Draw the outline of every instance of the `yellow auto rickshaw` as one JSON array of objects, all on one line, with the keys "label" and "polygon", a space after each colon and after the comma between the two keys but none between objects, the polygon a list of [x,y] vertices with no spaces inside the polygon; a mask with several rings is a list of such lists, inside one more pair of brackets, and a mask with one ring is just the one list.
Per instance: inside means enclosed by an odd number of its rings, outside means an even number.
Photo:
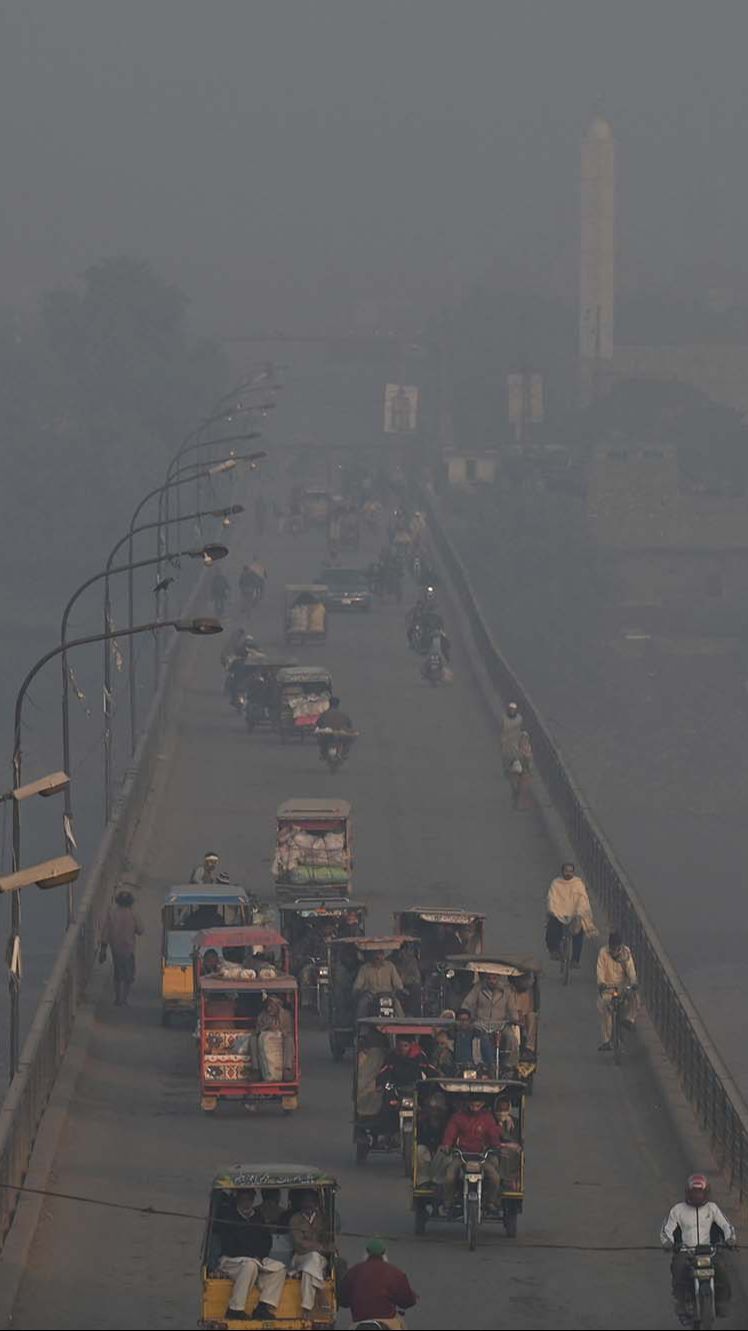
[{"label": "yellow auto rickshaw", "polygon": [[[201,1264],[202,1292],[199,1328],[273,1328],[300,1330],[334,1327],[337,1315],[336,1178],[315,1166],[264,1164],[235,1164],[219,1172],[213,1180]],[[271,1229],[270,1258],[286,1267],[285,1276],[280,1265],[269,1275],[264,1271],[247,1296],[242,1317],[232,1317],[229,1305],[234,1285],[230,1269],[237,1227],[245,1222],[247,1194],[254,1194],[253,1206],[259,1210],[257,1220]],[[293,1218],[309,1194],[314,1194],[318,1211],[322,1217],[321,1238],[325,1253],[306,1254],[318,1261],[308,1262],[293,1250]],[[272,1322],[252,1316],[262,1297],[276,1309]],[[301,1302],[305,1293],[314,1299],[313,1307],[305,1309]],[[239,1194],[244,1194],[241,1211],[237,1205]]]},{"label": "yellow auto rickshaw", "polygon": [[246,926],[252,922],[253,910],[246,891],[238,885],[198,884],[172,887],[166,894],[162,907],[161,977],[162,1025],[168,1025],[175,1014],[194,1015],[195,993],[193,973],[193,949],[197,934],[206,928]]}]

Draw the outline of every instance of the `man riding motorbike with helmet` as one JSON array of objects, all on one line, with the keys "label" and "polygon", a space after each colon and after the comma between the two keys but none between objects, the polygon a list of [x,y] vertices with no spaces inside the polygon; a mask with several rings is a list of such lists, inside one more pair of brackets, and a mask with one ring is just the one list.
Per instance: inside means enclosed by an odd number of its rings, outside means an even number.
[{"label": "man riding motorbike with helmet", "polygon": [[[716,1204],[710,1200],[710,1183],[704,1174],[692,1174],[686,1182],[685,1200],[674,1205],[663,1223],[660,1233],[661,1242],[667,1250],[673,1250],[671,1265],[672,1289],[678,1317],[687,1326],[693,1318],[689,1305],[691,1297],[691,1264],[688,1253],[683,1250],[722,1242],[730,1248],[736,1245],[736,1231]],[[723,1316],[731,1295],[731,1289],[724,1261],[720,1254],[716,1253],[714,1259],[715,1283],[715,1299],[717,1316]]]}]

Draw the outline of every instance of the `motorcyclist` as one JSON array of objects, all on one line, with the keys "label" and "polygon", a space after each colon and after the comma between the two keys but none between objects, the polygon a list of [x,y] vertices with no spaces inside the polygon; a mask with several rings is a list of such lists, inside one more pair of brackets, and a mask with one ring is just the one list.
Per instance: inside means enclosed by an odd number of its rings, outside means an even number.
[{"label": "motorcyclist", "polygon": [[211,579],[210,588],[210,594],[216,615],[220,617],[223,613],[228,595],[229,591],[229,584],[223,572],[219,569],[214,571]]},{"label": "motorcyclist", "polygon": [[418,1297],[412,1289],[405,1273],[386,1260],[386,1246],[383,1240],[375,1238],[366,1243],[367,1259],[349,1268],[343,1279],[339,1289],[339,1304],[350,1309],[354,1327],[373,1326],[393,1328],[404,1328],[405,1324],[399,1310],[414,1307]]},{"label": "motorcyclist", "polygon": [[561,876],[554,879],[549,888],[547,901],[546,945],[551,956],[559,959],[562,928],[565,923],[571,923],[575,928],[572,945],[572,966],[579,969],[583,942],[585,934],[595,935],[597,932],[585,883],[576,873],[575,864],[566,861],[561,867]]},{"label": "motorcyclist", "polygon": [[[691,1321],[689,1305],[691,1294],[690,1274],[691,1268],[688,1255],[684,1250],[721,1241],[730,1248],[737,1242],[735,1229],[716,1204],[710,1200],[710,1184],[705,1175],[696,1173],[688,1178],[685,1189],[685,1201],[674,1204],[662,1225],[660,1235],[663,1247],[674,1252],[671,1263],[672,1290],[678,1316],[685,1326]],[[723,1316],[731,1296],[731,1289],[724,1261],[719,1252],[714,1258],[716,1311],[718,1317]]]},{"label": "motorcyclist", "polygon": [[[441,1144],[441,1149],[452,1154],[458,1149],[470,1154],[481,1154],[487,1150],[498,1151],[502,1141],[501,1130],[485,1099],[471,1094],[466,1107],[456,1110],[449,1119]],[[453,1154],[444,1172],[444,1200],[448,1211],[454,1209],[457,1202],[459,1186],[463,1171],[462,1161]],[[494,1208],[501,1185],[500,1173],[497,1161],[490,1156],[483,1164],[484,1174],[484,1193],[486,1210]]]},{"label": "motorcyclist", "polygon": [[[315,729],[318,733],[320,759],[326,759],[329,747],[333,739],[338,739],[344,756],[347,756],[352,739],[338,738],[340,732],[353,732],[354,727],[350,716],[341,710],[340,699],[331,695],[328,709],[320,714],[315,724]],[[334,735],[324,734],[325,731],[338,732]]]},{"label": "motorcyclist", "polygon": [[233,659],[242,654],[243,646],[247,635],[244,627],[240,626],[233,630],[221,655],[221,662],[224,668],[228,668]]},{"label": "motorcyclist", "polygon": [[202,862],[195,866],[190,877],[190,882],[194,884],[216,883],[217,879],[217,867],[219,862],[219,858],[218,854],[212,851],[208,851],[204,855]]},{"label": "motorcyclist", "polygon": [[264,579],[246,563],[239,577],[239,588],[243,607],[248,610],[260,598],[264,589]]},{"label": "motorcyclist", "polygon": [[602,1052],[611,1050],[612,1022],[612,993],[628,991],[624,1000],[622,1021],[627,1028],[634,1029],[637,1008],[636,991],[638,983],[634,960],[630,948],[624,944],[620,934],[615,930],[609,934],[608,944],[599,949],[596,968],[596,978],[598,989],[598,1009],[601,1019],[602,1042],[598,1050]]}]

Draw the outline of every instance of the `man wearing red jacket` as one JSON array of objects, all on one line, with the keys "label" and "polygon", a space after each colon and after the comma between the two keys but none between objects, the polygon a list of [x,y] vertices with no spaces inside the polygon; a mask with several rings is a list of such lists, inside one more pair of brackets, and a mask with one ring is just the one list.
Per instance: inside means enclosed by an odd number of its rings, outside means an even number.
[{"label": "man wearing red jacket", "polygon": [[[450,1152],[457,1148],[469,1154],[481,1154],[487,1150],[499,1151],[502,1140],[501,1130],[493,1114],[487,1106],[484,1098],[470,1094],[467,1108],[457,1110],[448,1121],[441,1144],[442,1151]],[[452,1158],[446,1167],[444,1178],[444,1199],[447,1209],[453,1209],[457,1204],[463,1168],[460,1158]],[[486,1209],[494,1207],[501,1183],[499,1170],[496,1161],[490,1157],[483,1164],[483,1182]]]},{"label": "man wearing red jacket", "polygon": [[341,1306],[350,1308],[354,1325],[374,1319],[387,1328],[405,1328],[405,1323],[398,1310],[413,1307],[418,1298],[411,1287],[405,1274],[385,1260],[386,1246],[380,1238],[372,1238],[367,1245],[367,1260],[351,1267],[345,1276],[339,1290],[339,1302]]}]

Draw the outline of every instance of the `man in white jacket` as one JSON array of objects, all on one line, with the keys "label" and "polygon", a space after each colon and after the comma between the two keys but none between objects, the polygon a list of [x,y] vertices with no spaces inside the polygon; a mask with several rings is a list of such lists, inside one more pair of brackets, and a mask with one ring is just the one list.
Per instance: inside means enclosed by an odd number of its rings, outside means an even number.
[{"label": "man in white jacket", "polygon": [[548,891],[547,906],[546,944],[551,957],[558,958],[563,924],[571,924],[573,934],[572,965],[579,968],[583,941],[586,934],[593,937],[597,932],[585,883],[577,874],[573,863],[567,862],[562,865],[561,875],[553,880]]},{"label": "man in white jacket", "polygon": [[[691,1294],[689,1257],[684,1250],[721,1241],[730,1248],[736,1244],[736,1231],[716,1204],[710,1200],[710,1185],[704,1174],[693,1174],[687,1180],[684,1201],[673,1206],[661,1228],[660,1237],[664,1247],[673,1251],[671,1270],[673,1294],[679,1319],[687,1326],[692,1321],[688,1305]],[[715,1257],[715,1297],[717,1316],[723,1316],[731,1295],[731,1289],[724,1262],[718,1252]]]}]

